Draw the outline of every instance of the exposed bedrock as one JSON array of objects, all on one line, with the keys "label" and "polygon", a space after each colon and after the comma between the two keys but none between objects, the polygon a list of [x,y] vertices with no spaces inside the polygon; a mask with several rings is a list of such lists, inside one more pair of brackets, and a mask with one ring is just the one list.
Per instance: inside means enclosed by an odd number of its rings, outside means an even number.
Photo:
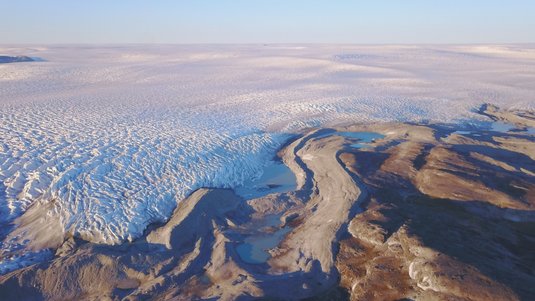
[{"label": "exposed bedrock", "polygon": [[401,125],[394,127],[381,125],[373,127],[378,131],[389,132],[391,146],[375,152],[348,152],[341,155],[346,167],[364,180],[370,194],[363,212],[352,219],[348,229],[351,236],[341,240],[336,265],[341,275],[341,285],[349,290],[352,300],[531,300],[535,294],[535,258],[533,250],[535,243],[535,179],[533,175],[535,164],[531,156],[535,146],[535,138],[523,129],[529,127],[526,113],[500,112],[500,116],[513,115],[518,130],[505,133],[490,131],[454,131],[445,126],[427,126]]},{"label": "exposed bedrock", "polygon": [[58,256],[50,262],[32,266],[11,273],[0,278],[0,296],[12,300],[51,299],[94,299],[117,298],[127,296],[132,299],[176,293],[188,296],[186,283],[194,275],[202,276],[204,267],[212,258],[220,256],[218,252],[225,251],[216,246],[221,243],[220,232],[226,225],[225,214],[237,207],[241,201],[229,190],[211,190],[201,189],[194,193],[180,204],[167,224],[152,231],[145,237],[133,243],[120,246],[109,246],[83,242],[72,238],[66,241],[57,251]]}]

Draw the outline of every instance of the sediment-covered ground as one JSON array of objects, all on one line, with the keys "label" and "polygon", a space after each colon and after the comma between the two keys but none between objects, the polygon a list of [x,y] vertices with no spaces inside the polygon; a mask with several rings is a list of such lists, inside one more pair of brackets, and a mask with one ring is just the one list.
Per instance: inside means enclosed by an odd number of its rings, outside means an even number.
[{"label": "sediment-covered ground", "polygon": [[[531,300],[535,294],[535,153],[534,113],[527,111],[508,111],[486,104],[479,112],[508,128],[461,128],[457,125],[434,123],[367,123],[329,129],[316,129],[305,131],[279,151],[279,156],[296,176],[296,189],[248,199],[239,196],[229,189],[198,189],[178,205],[167,223],[150,225],[142,237],[130,243],[112,246],[88,242],[76,237],[59,238],[40,234],[30,238],[32,244],[40,245],[54,242],[58,247],[52,260],[16,270],[0,277],[0,296],[7,300],[65,299],[108,300],[245,300],[261,298],[271,300],[345,300]],[[53,232],[55,225],[47,222],[46,207],[28,211],[17,220],[19,233]],[[254,250],[254,237],[278,237],[265,259],[253,262],[239,249],[245,244]],[[375,138],[365,141],[359,134]]]}]

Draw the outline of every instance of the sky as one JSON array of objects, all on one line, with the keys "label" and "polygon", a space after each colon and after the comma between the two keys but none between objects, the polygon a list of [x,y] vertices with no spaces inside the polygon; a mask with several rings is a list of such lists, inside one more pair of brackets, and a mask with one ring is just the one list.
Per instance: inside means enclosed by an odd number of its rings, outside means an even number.
[{"label": "sky", "polygon": [[409,44],[414,43],[535,43],[535,0],[340,0],[321,1],[311,0],[173,0],[0,0],[0,44],[74,43],[301,43]]}]

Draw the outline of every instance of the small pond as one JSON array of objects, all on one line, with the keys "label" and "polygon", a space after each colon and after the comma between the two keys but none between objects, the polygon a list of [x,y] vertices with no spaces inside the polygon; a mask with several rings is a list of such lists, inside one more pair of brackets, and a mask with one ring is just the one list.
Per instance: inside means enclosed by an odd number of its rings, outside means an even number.
[{"label": "small pond", "polygon": [[351,144],[351,147],[358,148],[365,148],[370,147],[370,143],[372,143],[376,140],[384,138],[385,136],[381,134],[373,132],[347,132],[334,132],[328,133],[318,136],[318,138],[324,138],[330,136],[335,135],[350,139],[355,140],[356,143]]},{"label": "small pond", "polygon": [[272,193],[283,193],[295,190],[297,184],[295,176],[291,170],[286,165],[281,162],[273,161],[264,167],[261,177],[253,178],[246,181],[240,186],[234,189],[236,193],[246,199],[249,199],[262,197]]},{"label": "small pond", "polygon": [[287,227],[277,228],[280,224],[279,215],[272,215],[264,219],[264,221],[257,227],[266,229],[266,231],[257,233],[249,236],[244,240],[244,242],[237,246],[236,250],[243,261],[248,263],[257,264],[265,263],[270,257],[270,254],[266,251],[277,246],[284,237],[291,229],[290,227],[286,226]]}]

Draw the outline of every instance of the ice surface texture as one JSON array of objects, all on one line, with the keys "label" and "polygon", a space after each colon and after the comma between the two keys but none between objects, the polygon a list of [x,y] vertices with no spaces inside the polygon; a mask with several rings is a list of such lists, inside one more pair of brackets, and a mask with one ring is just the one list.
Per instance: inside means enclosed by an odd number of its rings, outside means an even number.
[{"label": "ice surface texture", "polygon": [[[257,174],[287,137],[285,133],[307,127],[351,121],[358,122],[385,120],[412,121],[428,120],[449,122],[477,118],[471,111],[485,101],[509,108],[535,108],[535,49],[524,46],[295,46],[274,45],[226,46],[61,46],[34,48],[0,47],[0,53],[43,57],[46,63],[0,64],[0,223],[7,224],[23,213],[33,202],[54,202],[54,209],[65,231],[92,241],[113,244],[138,237],[150,222],[165,220],[179,201],[196,188],[203,186],[232,187]],[[6,239],[3,243],[4,251],[12,247]]]}]

